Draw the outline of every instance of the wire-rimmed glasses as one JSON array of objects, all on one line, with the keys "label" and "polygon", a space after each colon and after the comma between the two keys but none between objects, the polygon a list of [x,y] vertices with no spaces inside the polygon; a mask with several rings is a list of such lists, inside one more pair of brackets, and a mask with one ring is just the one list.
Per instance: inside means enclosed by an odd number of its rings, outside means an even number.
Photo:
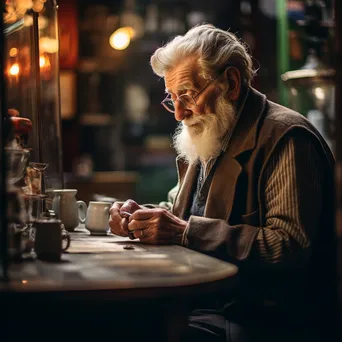
[{"label": "wire-rimmed glasses", "polygon": [[224,69],[217,77],[212,80],[200,91],[194,96],[191,95],[186,93],[179,95],[180,96],[176,95],[178,97],[174,100],[172,99],[171,94],[168,94],[167,96],[161,103],[167,111],[172,112],[170,113],[175,113],[175,102],[178,101],[182,105],[185,110],[188,109],[190,110],[197,106],[196,99],[197,98],[215,81],[220,77],[227,68],[229,65],[224,68]]}]

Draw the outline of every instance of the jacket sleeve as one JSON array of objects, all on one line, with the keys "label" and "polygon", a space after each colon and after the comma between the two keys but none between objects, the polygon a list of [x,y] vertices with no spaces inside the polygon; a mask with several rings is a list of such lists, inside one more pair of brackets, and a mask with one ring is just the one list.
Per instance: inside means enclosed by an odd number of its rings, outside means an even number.
[{"label": "jacket sleeve", "polygon": [[317,233],[322,210],[322,200],[323,172],[321,165],[322,161],[313,144],[306,139],[296,135],[283,141],[274,151],[265,170],[264,177],[264,189],[265,225],[259,228],[257,224],[242,222],[238,225],[232,226],[223,220],[191,216],[183,238],[183,244],[188,247],[229,261],[254,260],[263,264],[281,264],[286,266],[305,262],[310,254],[310,247]]}]

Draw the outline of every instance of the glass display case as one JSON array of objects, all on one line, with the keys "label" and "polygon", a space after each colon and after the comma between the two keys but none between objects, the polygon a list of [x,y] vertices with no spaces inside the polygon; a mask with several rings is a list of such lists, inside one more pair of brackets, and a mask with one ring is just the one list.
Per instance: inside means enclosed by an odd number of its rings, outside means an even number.
[{"label": "glass display case", "polygon": [[49,164],[45,171],[45,184],[47,193],[55,188],[62,188],[61,139],[60,118],[59,83],[58,50],[59,46],[57,16],[57,3],[53,0],[1,0],[6,3],[3,16],[4,28],[4,71],[6,86],[6,99],[8,109],[21,117],[29,119],[32,123],[32,129],[28,134],[26,146],[30,151],[29,161]]},{"label": "glass display case", "polygon": [[1,150],[0,157],[1,167],[0,238],[0,259],[1,263],[0,278],[6,278],[6,271],[10,261],[24,258],[24,254],[28,255],[32,249],[32,232],[34,228],[34,222],[50,209],[52,190],[63,188],[61,137],[60,95],[59,82],[59,43],[57,19],[57,4],[55,0],[0,0],[2,12],[0,35],[2,40],[0,45],[1,53],[1,98]]}]

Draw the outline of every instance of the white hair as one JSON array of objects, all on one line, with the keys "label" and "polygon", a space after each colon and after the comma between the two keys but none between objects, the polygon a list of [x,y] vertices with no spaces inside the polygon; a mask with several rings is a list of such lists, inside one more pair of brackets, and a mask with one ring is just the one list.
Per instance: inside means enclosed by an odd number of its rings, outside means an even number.
[{"label": "white hair", "polygon": [[192,28],[183,36],[177,36],[163,47],[157,49],[151,58],[151,65],[154,73],[163,78],[166,72],[175,66],[181,61],[188,57],[197,56],[198,60],[198,64],[201,70],[201,76],[207,79],[212,79],[219,72],[223,71],[226,66],[233,65],[238,69],[245,84],[249,86],[256,72],[253,68],[253,64],[252,59],[247,50],[247,47],[234,34],[217,28],[210,24],[204,24]]}]

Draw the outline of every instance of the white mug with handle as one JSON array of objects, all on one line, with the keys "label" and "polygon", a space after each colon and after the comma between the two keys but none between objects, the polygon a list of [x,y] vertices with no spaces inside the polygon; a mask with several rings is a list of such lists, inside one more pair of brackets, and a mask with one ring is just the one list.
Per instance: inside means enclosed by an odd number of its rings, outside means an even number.
[{"label": "white mug with handle", "polygon": [[109,231],[109,211],[112,203],[96,201],[90,201],[87,211],[87,215],[85,223],[85,227],[89,230],[92,235],[107,235]]}]

